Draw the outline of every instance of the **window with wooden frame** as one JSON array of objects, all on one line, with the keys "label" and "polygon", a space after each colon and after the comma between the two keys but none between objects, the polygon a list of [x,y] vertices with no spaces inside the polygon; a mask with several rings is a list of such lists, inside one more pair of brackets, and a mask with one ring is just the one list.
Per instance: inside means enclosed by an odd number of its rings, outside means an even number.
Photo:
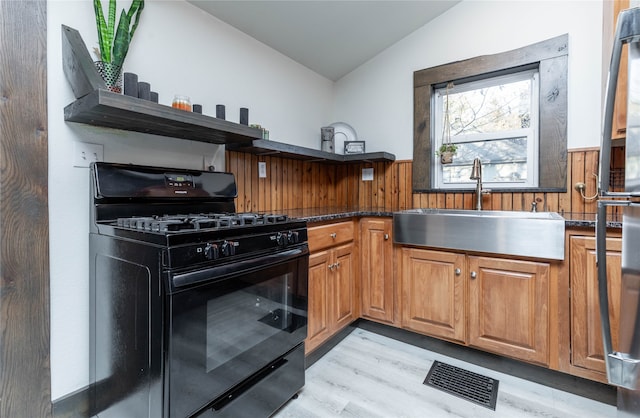
[{"label": "window with wooden frame", "polygon": [[434,118],[432,137],[433,149],[442,150],[443,144],[456,146],[456,154],[449,163],[440,164],[439,155],[433,155],[434,186],[438,189],[451,189],[468,188],[476,182],[470,179],[473,160],[479,157],[483,165],[483,185],[491,189],[529,188],[538,186],[538,79],[538,72],[536,68],[521,70],[507,74],[492,75],[487,78],[469,82],[448,83],[443,87],[436,89],[432,99]]},{"label": "window with wooden frame", "polygon": [[[566,191],[567,161],[567,84],[568,34],[515,50],[493,55],[479,57],[414,72],[414,133],[413,192],[417,193],[445,189],[472,189],[472,182],[464,179],[466,159],[470,159],[468,166],[485,146],[483,165],[492,167],[484,173],[494,173],[491,178],[482,178],[487,187],[523,191]],[[513,82],[517,83],[526,79],[531,81],[519,86],[521,91],[529,89],[532,106],[528,116],[521,112],[520,126],[512,124],[514,129],[506,129],[501,132],[469,132],[456,138],[456,123],[466,123],[452,118],[451,105],[454,101],[452,95],[485,88],[491,85],[503,85]],[[453,142],[458,146],[457,169],[455,164],[445,167],[438,163],[436,152],[445,139],[446,134],[443,102],[446,103],[447,85],[451,99],[447,124]],[[490,155],[495,156],[494,161],[490,161]],[[527,162],[523,165],[523,156]]]}]

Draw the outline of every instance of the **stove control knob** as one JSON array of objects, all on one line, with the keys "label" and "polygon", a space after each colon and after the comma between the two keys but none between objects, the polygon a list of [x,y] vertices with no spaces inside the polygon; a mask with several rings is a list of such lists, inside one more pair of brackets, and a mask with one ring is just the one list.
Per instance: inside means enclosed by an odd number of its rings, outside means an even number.
[{"label": "stove control knob", "polygon": [[205,246],[204,252],[206,259],[211,260],[215,260],[220,257],[219,256],[219,249],[217,244],[209,243]]},{"label": "stove control knob", "polygon": [[289,231],[287,235],[287,239],[289,244],[295,244],[299,242],[299,233],[296,231]]},{"label": "stove control knob", "polygon": [[221,254],[224,256],[228,256],[235,255],[235,242],[225,241],[221,244]]},{"label": "stove control knob", "polygon": [[287,236],[284,234],[280,232],[278,232],[276,236],[276,241],[278,246],[282,246],[286,245],[287,241]]}]

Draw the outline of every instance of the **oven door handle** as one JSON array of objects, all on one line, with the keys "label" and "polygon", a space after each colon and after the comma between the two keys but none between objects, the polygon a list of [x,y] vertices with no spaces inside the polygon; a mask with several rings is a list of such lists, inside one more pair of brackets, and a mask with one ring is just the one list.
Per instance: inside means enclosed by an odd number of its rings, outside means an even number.
[{"label": "oven door handle", "polygon": [[173,275],[171,281],[173,288],[179,288],[207,281],[216,281],[222,278],[230,275],[242,273],[261,268],[267,267],[294,259],[303,255],[308,254],[308,247],[305,245],[304,247],[285,251],[263,257],[229,263],[224,265],[206,269]]}]

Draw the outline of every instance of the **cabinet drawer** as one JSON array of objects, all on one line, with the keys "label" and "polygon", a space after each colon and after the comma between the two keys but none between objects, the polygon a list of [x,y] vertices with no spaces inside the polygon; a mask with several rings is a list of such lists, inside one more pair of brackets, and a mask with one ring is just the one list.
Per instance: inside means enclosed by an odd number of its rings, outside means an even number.
[{"label": "cabinet drawer", "polygon": [[309,250],[312,252],[350,241],[354,240],[354,226],[353,221],[348,221],[314,227],[310,227],[308,230],[308,234]]}]

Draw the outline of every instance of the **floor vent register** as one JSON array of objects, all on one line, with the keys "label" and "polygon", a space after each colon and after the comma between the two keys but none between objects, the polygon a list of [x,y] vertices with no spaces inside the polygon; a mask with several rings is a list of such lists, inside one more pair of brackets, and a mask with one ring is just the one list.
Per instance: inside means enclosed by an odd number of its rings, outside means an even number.
[{"label": "floor vent register", "polygon": [[498,391],[499,381],[495,379],[437,361],[434,362],[424,382],[424,384],[446,392],[495,411]]}]

